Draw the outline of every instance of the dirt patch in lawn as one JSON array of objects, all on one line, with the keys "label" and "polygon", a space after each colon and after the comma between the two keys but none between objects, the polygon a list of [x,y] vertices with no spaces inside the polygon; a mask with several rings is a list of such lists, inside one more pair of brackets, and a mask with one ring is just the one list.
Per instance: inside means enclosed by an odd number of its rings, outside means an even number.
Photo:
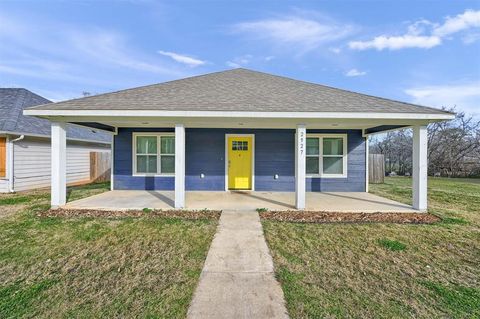
[{"label": "dirt patch in lawn", "polygon": [[333,212],[303,211],[267,211],[260,213],[260,217],[265,220],[283,221],[290,222],[315,223],[375,223],[373,222],[386,223],[413,224],[430,224],[438,222],[442,219],[434,215],[426,213],[355,213]]},{"label": "dirt patch in lawn", "polygon": [[113,218],[130,217],[160,217],[189,219],[193,220],[206,219],[212,219],[219,220],[222,211],[214,210],[136,210],[116,211],[94,210],[72,209],[51,209],[46,211],[45,211],[38,214],[39,217],[63,217],[67,218],[74,217],[109,217]]}]

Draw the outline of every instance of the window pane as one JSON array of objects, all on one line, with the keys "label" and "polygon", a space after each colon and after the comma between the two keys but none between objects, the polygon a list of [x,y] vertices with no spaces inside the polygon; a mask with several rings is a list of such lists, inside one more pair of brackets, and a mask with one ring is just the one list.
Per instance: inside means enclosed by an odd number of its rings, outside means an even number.
[{"label": "window pane", "polygon": [[175,152],[175,138],[172,136],[163,136],[165,137],[161,137],[161,153],[164,154],[174,154]]},{"label": "window pane", "polygon": [[137,154],[156,154],[157,152],[157,137],[153,136],[137,136],[136,140]]},{"label": "window pane", "polygon": [[150,173],[157,173],[157,156],[148,156],[147,168],[147,172]]},{"label": "window pane", "polygon": [[306,150],[306,154],[309,155],[318,155],[319,153],[319,138],[307,138],[306,141],[306,146],[307,146]]},{"label": "window pane", "polygon": [[147,156],[143,155],[139,155],[138,154],[136,163],[137,167],[137,172],[140,173],[146,173],[147,171]]},{"label": "window pane", "polygon": [[167,156],[163,155],[165,156],[161,156],[161,172],[164,173],[174,173],[175,171],[175,157],[173,156]]},{"label": "window pane", "polygon": [[324,157],[323,160],[323,173],[328,174],[343,174],[343,158],[341,157]]},{"label": "window pane", "polygon": [[307,157],[306,160],[306,174],[318,174],[319,172],[319,158],[317,157]]},{"label": "window pane", "polygon": [[323,141],[323,155],[343,155],[343,138],[324,138]]},{"label": "window pane", "polygon": [[136,163],[137,167],[137,173],[157,173],[157,156],[137,155],[137,159]]}]

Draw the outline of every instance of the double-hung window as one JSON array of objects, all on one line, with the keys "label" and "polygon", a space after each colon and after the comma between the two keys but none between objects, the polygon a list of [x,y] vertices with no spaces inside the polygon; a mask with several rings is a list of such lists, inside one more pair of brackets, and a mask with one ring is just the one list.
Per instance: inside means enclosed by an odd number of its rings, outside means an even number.
[{"label": "double-hung window", "polygon": [[347,177],[347,135],[326,135],[308,134],[306,141],[306,175],[312,177],[330,177],[334,178],[343,177]]},{"label": "double-hung window", "polygon": [[175,139],[174,134],[168,133],[160,133],[156,134],[150,133],[133,133],[133,145],[134,149],[133,160],[133,171],[135,175],[173,175],[175,171]]}]

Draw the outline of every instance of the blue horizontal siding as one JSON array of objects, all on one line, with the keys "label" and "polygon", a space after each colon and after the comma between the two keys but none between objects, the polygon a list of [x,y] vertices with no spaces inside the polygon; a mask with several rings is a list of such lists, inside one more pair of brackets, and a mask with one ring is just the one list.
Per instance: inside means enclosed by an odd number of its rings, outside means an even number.
[{"label": "blue horizontal siding", "polygon": [[336,134],[347,134],[347,178],[307,178],[306,185],[306,190],[311,191],[336,192],[334,191],[351,192],[361,192],[365,191],[366,164],[365,140],[362,136],[362,130],[307,130],[307,133],[312,133],[325,134],[329,133]]},{"label": "blue horizontal siding", "polygon": [[132,150],[132,132],[172,132],[172,128],[158,128],[154,129],[134,128],[119,128],[114,140],[114,189],[125,190],[174,190],[174,177],[156,177],[132,176]]},{"label": "blue horizontal siding", "polygon": [[[186,128],[186,171],[185,184],[187,190],[205,190],[220,191],[225,189],[225,134],[255,134],[255,191],[295,191],[295,185],[295,130],[289,129],[214,129]],[[115,137],[114,164],[114,189],[127,189],[170,190],[174,189],[174,177],[132,177],[132,132],[171,132],[172,129],[161,128],[147,129],[137,129],[125,128],[119,130]],[[365,142],[360,130],[308,130],[307,133],[348,133],[348,178],[307,178],[306,185],[308,191],[365,191]],[[278,174],[278,179],[273,178]]]}]

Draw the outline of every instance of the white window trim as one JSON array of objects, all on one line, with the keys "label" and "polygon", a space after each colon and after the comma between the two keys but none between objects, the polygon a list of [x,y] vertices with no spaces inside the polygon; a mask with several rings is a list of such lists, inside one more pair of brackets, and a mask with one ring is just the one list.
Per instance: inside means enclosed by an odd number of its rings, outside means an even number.
[{"label": "white window trim", "polygon": [[[140,176],[145,177],[152,176],[150,177],[160,176],[164,177],[168,176],[172,177],[175,176],[175,173],[138,173],[137,170],[136,160],[137,156],[136,143],[136,139],[138,136],[143,137],[143,136],[148,137],[157,137],[157,171],[161,169],[161,152],[160,154],[161,147],[160,138],[164,136],[171,136],[175,137],[175,133],[171,132],[160,132],[156,133],[148,132],[133,132],[132,135],[132,176]],[[167,154],[170,156],[173,154]],[[175,154],[172,155],[175,156]]]},{"label": "white window trim", "polygon": [[[319,156],[318,154],[319,162],[319,174],[306,174],[306,178],[347,178],[348,174],[348,134],[307,134],[307,138],[319,138]],[[323,138],[343,138],[343,174],[327,174],[323,173]],[[325,156],[328,157],[341,157],[339,156]],[[306,155],[307,158],[313,156]]]}]

